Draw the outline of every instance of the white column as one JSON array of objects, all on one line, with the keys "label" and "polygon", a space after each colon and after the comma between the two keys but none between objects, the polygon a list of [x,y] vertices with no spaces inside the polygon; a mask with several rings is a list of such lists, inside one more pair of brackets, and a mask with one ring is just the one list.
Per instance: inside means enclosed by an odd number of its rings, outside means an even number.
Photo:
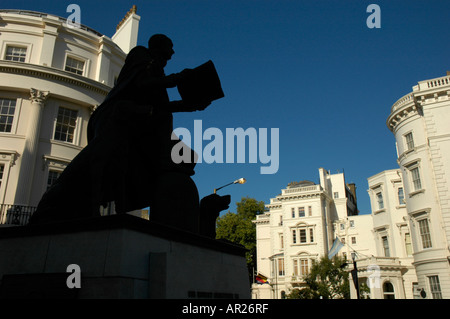
[{"label": "white column", "polygon": [[32,88],[30,91],[31,108],[30,109],[28,126],[26,136],[25,146],[21,157],[19,178],[15,198],[14,204],[19,205],[30,205],[29,200],[33,182],[34,170],[36,162],[40,131],[41,121],[43,111],[46,98],[48,97],[49,92],[37,90]]}]

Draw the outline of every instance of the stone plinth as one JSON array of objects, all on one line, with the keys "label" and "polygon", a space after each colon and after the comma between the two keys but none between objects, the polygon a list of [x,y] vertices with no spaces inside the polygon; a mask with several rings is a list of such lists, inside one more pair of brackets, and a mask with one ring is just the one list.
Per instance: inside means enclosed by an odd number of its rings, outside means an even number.
[{"label": "stone plinth", "polygon": [[[204,298],[250,298],[250,288],[245,257],[245,249],[240,246],[182,231],[129,215],[113,215],[102,217],[47,224],[0,228],[0,297],[7,298],[37,297],[92,298],[148,298],[171,299]],[[68,271],[68,265],[78,265],[81,272],[81,287],[68,289],[66,282],[69,277],[77,274]]]}]

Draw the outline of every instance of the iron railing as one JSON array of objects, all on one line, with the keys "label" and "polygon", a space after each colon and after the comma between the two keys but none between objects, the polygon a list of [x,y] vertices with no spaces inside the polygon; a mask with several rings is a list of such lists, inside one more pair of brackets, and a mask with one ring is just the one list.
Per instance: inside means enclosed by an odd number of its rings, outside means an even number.
[{"label": "iron railing", "polygon": [[36,209],[35,207],[11,204],[13,205],[5,204],[0,204],[0,225],[26,225],[29,219]]}]

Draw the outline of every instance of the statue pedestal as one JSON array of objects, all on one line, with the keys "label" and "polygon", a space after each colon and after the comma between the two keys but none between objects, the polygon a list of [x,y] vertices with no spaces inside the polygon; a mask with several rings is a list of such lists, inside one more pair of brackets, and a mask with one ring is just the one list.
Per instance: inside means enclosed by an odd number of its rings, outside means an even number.
[{"label": "statue pedestal", "polygon": [[[182,231],[126,214],[45,224],[0,228],[0,298],[90,298],[127,299],[147,298],[168,299],[208,298],[250,298],[250,287],[245,257],[245,249],[240,246]],[[69,265],[78,265],[80,270],[80,288],[68,288],[67,281],[74,284],[79,274],[67,269]]]}]

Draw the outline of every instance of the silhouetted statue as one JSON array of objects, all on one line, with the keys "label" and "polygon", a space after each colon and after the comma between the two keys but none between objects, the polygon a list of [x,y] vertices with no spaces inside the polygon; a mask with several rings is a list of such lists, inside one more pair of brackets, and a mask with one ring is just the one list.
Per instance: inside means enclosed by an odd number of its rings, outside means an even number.
[{"label": "silhouetted statue", "polygon": [[[229,207],[230,197],[212,194],[204,198],[200,204],[197,188],[191,177],[194,173],[195,162],[177,164],[172,161],[171,152],[174,145],[181,141],[172,138],[174,112],[188,112],[204,110],[214,100],[223,96],[218,78],[210,61],[200,68],[212,68],[213,80],[202,81],[205,88],[194,87],[191,83],[197,81],[198,73],[205,70],[197,71],[186,69],[179,73],[166,76],[163,69],[174,53],[172,41],[164,35],[156,34],[149,39],[148,48],[137,46],[129,52],[116,84],[100,106],[93,112],[88,125],[88,144],[71,162],[52,186],[43,196],[35,212],[29,222],[33,224],[84,217],[98,216],[100,205],[114,201],[116,212],[123,213],[150,206],[151,210],[151,220],[193,232],[215,237],[215,220],[221,211]],[[166,89],[178,86],[182,101],[170,101]],[[197,157],[191,149],[193,159]]]}]

